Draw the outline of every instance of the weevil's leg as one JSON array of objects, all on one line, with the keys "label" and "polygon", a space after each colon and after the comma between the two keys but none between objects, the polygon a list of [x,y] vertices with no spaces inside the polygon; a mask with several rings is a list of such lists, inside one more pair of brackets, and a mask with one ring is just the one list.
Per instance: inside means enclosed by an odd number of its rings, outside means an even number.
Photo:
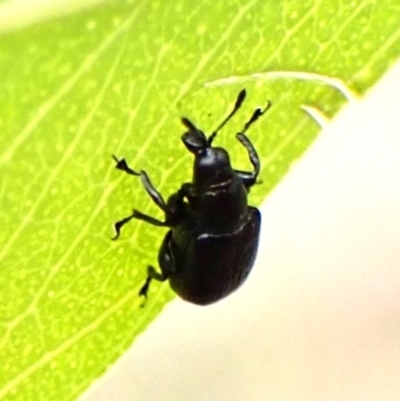
[{"label": "weevil's leg", "polygon": [[[159,252],[158,259],[161,270],[161,273],[157,272],[153,266],[148,266],[147,273],[147,277],[145,283],[140,290],[139,293],[140,296],[144,296],[146,301],[151,280],[154,280],[162,282],[167,280],[174,271],[174,263],[173,254],[171,248],[171,242],[172,234],[170,230],[164,239]],[[141,305],[144,306],[144,304]]]},{"label": "weevil's leg", "polygon": [[140,172],[142,182],[147,192],[155,203],[165,212],[165,221],[163,222],[144,214],[136,210],[133,211],[133,217],[157,226],[165,226],[170,227],[176,225],[185,210],[184,202],[183,202],[186,192],[181,189],[169,197],[166,204],[161,194],[155,189],[145,171]]},{"label": "weevil's leg", "polygon": [[143,185],[146,191],[152,199],[155,204],[162,210],[166,213],[167,207],[167,206],[162,196],[156,189],[151,182],[146,172],[142,170],[140,173],[140,177]]},{"label": "weevil's leg", "polygon": [[[146,280],[144,285],[141,288],[139,292],[139,296],[143,296],[144,298],[144,300],[143,303],[139,306],[144,307],[147,300],[147,295],[152,278],[153,277],[148,276]],[[150,268],[151,266],[147,267]]]},{"label": "weevil's leg", "polygon": [[150,195],[153,200],[165,213],[165,221],[162,221],[134,209],[131,215],[126,217],[120,221],[116,222],[114,226],[117,234],[111,239],[115,240],[119,237],[121,228],[133,218],[144,221],[155,226],[162,227],[171,227],[177,225],[184,215],[186,208],[184,202],[184,198],[187,192],[181,189],[170,196],[166,204],[164,200],[159,192],[154,187],[151,183],[146,173],[142,171],[140,174],[146,190]]},{"label": "weevil's leg", "polygon": [[146,172],[142,170],[138,173],[130,168],[124,159],[119,160],[113,154],[113,158],[117,163],[116,168],[117,168],[131,175],[140,176],[143,185],[150,196],[155,203],[165,212],[166,206],[165,201],[160,193],[155,189],[150,180]]},{"label": "weevil's leg", "polygon": [[256,151],[252,143],[244,133],[250,128],[250,126],[254,123],[271,107],[271,102],[268,102],[264,109],[257,108],[254,112],[250,119],[245,123],[243,128],[241,132],[236,135],[236,137],[246,149],[247,149],[250,161],[253,166],[254,170],[253,172],[248,172],[237,170],[235,171],[241,179],[243,183],[248,191],[256,182],[258,175],[260,171],[260,161]]},{"label": "weevil's leg", "polygon": [[112,155],[112,157],[115,161],[117,163],[115,167],[127,173],[128,174],[138,176],[141,174],[139,173],[138,173],[131,169],[126,162],[125,159],[118,160],[118,159],[116,156]]},{"label": "weevil's leg", "polygon": [[[125,159],[118,160],[118,158],[114,155],[111,157],[117,162],[116,168],[117,168],[131,175],[140,176],[143,185],[146,191],[152,199],[155,204],[162,210],[166,213],[168,212],[168,207],[161,194],[159,193],[151,182],[146,172],[142,169],[139,173],[131,169],[126,162]],[[126,218],[121,221],[120,227],[132,218],[134,217],[145,220],[141,217],[146,216],[137,211],[133,211],[138,215],[133,216],[133,215]],[[158,225],[157,223],[154,225]],[[128,220],[125,222],[123,221]]]},{"label": "weevil's leg", "polygon": [[121,228],[133,218],[144,221],[155,226],[164,227],[170,227],[170,223],[168,220],[168,214],[166,214],[166,221],[161,221],[157,219],[143,213],[135,209],[134,209],[131,215],[126,217],[123,219],[119,221],[114,224],[116,235],[111,239],[115,240],[119,237],[121,229]]},{"label": "weevil's leg", "polygon": [[172,231],[170,230],[165,237],[160,248],[158,255],[158,260],[162,273],[162,277],[167,278],[176,273],[176,261],[174,257],[174,253],[172,249]]},{"label": "weevil's leg", "polygon": [[257,121],[259,117],[260,117],[271,107],[272,103],[268,101],[268,102],[264,109],[257,108],[253,113],[252,117],[246,122],[241,133],[243,134],[249,129],[251,125]]},{"label": "weevil's leg", "polygon": [[115,231],[116,233],[114,237],[112,237],[112,240],[117,240],[120,235],[121,228],[126,224],[132,219],[134,218],[134,217],[133,213],[132,215],[128,216],[121,220],[116,222],[114,225]]},{"label": "weevil's leg", "polygon": [[243,145],[247,149],[250,161],[254,169],[252,172],[247,172],[239,170],[235,170],[236,173],[242,181],[244,186],[249,189],[256,183],[258,175],[260,171],[260,161],[257,153],[253,145],[246,135],[240,133],[235,136]]},{"label": "weevil's leg", "polygon": [[116,234],[112,239],[112,240],[116,240],[120,236],[121,228],[131,220],[134,218],[137,219],[144,221],[155,226],[164,227],[168,227],[171,225],[168,220],[168,213],[166,213],[166,221],[163,222],[157,219],[143,213],[135,209],[134,209],[131,215],[130,215],[119,221],[114,224],[114,229],[115,227]]},{"label": "weevil's leg", "polygon": [[163,281],[167,280],[167,277],[163,277],[162,274],[158,273],[153,266],[149,265],[147,271],[148,276],[147,277],[145,283],[141,288],[139,292],[139,296],[144,296],[144,300],[140,307],[144,307],[148,297],[148,291],[152,280]]},{"label": "weevil's leg", "polygon": [[[137,173],[133,170],[129,168],[124,159],[118,160],[114,155],[113,158],[118,162],[116,167],[130,174],[140,176],[143,184],[146,190],[154,202],[167,214],[167,207],[163,198],[161,194],[155,189],[146,173],[143,171]],[[114,224],[116,235],[111,239],[115,240],[119,237],[121,229],[127,223],[134,218],[145,221],[153,225],[158,226],[168,226],[167,222],[163,222],[134,209],[132,214],[119,221]]]},{"label": "weevil's leg", "polygon": [[[115,167],[127,173],[128,174],[136,176],[140,176],[140,173],[138,173],[130,168],[124,158],[120,160],[114,155],[112,155],[112,157],[116,163],[117,163]],[[119,237],[120,233],[122,227],[126,224],[134,217],[133,213],[132,215],[128,216],[114,224],[116,235],[111,239],[115,240]]]},{"label": "weevil's leg", "polygon": [[163,276],[162,274],[157,272],[153,266],[149,265],[147,269],[147,277],[145,283],[142,287],[139,292],[139,296],[144,296],[146,299],[151,280],[154,280],[162,282],[167,280],[168,276]]},{"label": "weevil's leg", "polygon": [[133,218],[144,221],[152,225],[162,227],[167,227],[170,225],[166,222],[164,222],[143,213],[135,209],[133,209],[133,214],[132,212],[131,218]]}]

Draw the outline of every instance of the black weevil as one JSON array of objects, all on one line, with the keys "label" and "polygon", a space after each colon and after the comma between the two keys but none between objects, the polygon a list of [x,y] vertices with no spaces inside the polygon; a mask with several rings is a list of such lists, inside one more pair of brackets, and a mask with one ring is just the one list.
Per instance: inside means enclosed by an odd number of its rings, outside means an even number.
[{"label": "black weevil", "polygon": [[247,93],[243,89],[238,95],[234,108],[218,127],[208,138],[188,118],[181,118],[182,123],[188,130],[181,138],[185,146],[195,157],[193,172],[193,183],[183,183],[179,190],[171,195],[166,203],[161,195],[154,187],[145,171],[136,172],[129,167],[124,159],[119,160],[113,155],[117,168],[131,175],[139,176],[145,189],[153,201],[165,214],[165,221],[161,221],[134,209],[131,215],[115,223],[116,234],[113,240],[119,237],[121,227],[134,218],[156,226],[169,227],[158,254],[158,261],[162,273],[157,272],[153,266],[148,266],[147,279],[139,293],[146,298],[150,283],[153,279],[159,281],[169,280],[171,288],[186,301],[201,305],[213,303],[225,297],[235,290],[244,282],[252,267],[257,252],[261,219],[259,210],[247,204],[247,195],[250,189],[256,182],[260,169],[260,161],[255,149],[245,133],[250,126],[270,107],[270,103],[263,109],[256,109],[251,118],[236,137],[247,150],[249,158],[254,170],[250,172],[232,169],[228,153],[225,149],[211,146],[218,132],[241,106]]}]

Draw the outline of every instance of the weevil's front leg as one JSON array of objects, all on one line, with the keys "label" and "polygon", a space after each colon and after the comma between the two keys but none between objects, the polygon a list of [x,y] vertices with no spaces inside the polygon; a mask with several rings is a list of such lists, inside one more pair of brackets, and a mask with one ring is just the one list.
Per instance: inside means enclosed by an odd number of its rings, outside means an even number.
[{"label": "weevil's front leg", "polygon": [[246,135],[240,133],[236,135],[237,139],[241,142],[243,146],[247,149],[250,161],[254,169],[252,172],[248,172],[239,170],[235,170],[236,173],[242,181],[244,186],[248,190],[256,183],[260,170],[260,161],[257,153],[253,145]]},{"label": "weevil's front leg", "polygon": [[163,222],[146,215],[136,210],[133,211],[133,217],[157,226],[163,226],[172,227],[178,224],[181,219],[183,214],[186,210],[184,200],[186,193],[180,189],[169,197],[167,203],[164,200],[161,194],[156,189],[151,182],[146,172],[141,170],[140,176],[143,184],[147,192],[154,202],[165,214],[165,221]]},{"label": "weevil's front leg", "polygon": [[241,179],[243,183],[247,190],[249,190],[256,183],[258,175],[260,171],[260,161],[256,151],[252,143],[245,134],[245,133],[250,127],[253,124],[271,107],[271,103],[269,101],[264,109],[257,108],[254,112],[250,119],[246,122],[241,132],[236,135],[236,138],[241,142],[243,146],[247,149],[250,161],[253,166],[254,170],[253,172],[248,172],[237,170],[235,171]]},{"label": "weevil's front leg", "polygon": [[112,157],[117,163],[115,167],[127,173],[128,174],[136,176],[140,176],[143,185],[150,196],[155,203],[165,212],[166,210],[166,204],[161,194],[155,189],[150,180],[146,172],[142,170],[139,173],[130,168],[124,158],[120,160],[114,155]]},{"label": "weevil's front leg", "polygon": [[128,174],[138,176],[141,174],[139,173],[138,173],[131,169],[126,162],[125,159],[118,160],[118,159],[116,156],[112,155],[112,157],[115,161],[117,163],[115,167],[116,168],[121,170],[127,173]]}]

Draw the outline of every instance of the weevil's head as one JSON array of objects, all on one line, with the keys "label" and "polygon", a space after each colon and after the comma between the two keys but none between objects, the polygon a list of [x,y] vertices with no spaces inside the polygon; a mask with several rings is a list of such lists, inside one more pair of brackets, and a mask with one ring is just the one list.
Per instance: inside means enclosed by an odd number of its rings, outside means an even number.
[{"label": "weevil's head", "polygon": [[219,147],[212,147],[213,134],[208,139],[204,133],[200,130],[191,122],[187,118],[182,118],[182,122],[189,129],[186,133],[182,135],[182,140],[187,149],[194,154],[195,158],[193,170],[193,184],[200,187],[207,187],[220,184],[228,180],[232,177],[233,173],[228,152],[224,149]]}]

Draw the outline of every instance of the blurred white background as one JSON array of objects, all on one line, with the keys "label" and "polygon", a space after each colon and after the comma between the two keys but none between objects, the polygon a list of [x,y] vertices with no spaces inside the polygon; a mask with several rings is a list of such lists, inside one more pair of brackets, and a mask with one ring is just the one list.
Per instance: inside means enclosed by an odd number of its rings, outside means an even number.
[{"label": "blurred white background", "polygon": [[0,33],[16,30],[42,21],[49,20],[55,17],[64,16],[68,14],[73,13],[81,9],[86,9],[96,5],[110,0],[24,0],[4,0],[4,3],[0,4]]},{"label": "blurred white background", "polygon": [[346,107],[291,170],[262,206],[263,226],[259,256],[250,278],[240,290],[223,301],[209,307],[198,307],[179,300],[172,302],[118,363],[81,398],[85,401],[224,401],[379,400],[400,400],[400,87],[400,63],[381,80],[362,102]]}]

